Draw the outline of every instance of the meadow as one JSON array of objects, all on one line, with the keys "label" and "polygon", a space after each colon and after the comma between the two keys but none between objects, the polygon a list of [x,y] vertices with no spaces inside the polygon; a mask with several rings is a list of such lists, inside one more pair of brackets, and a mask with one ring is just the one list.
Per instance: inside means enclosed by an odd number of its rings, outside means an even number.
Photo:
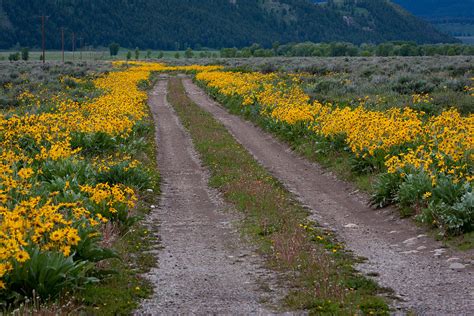
[{"label": "meadow", "polygon": [[148,90],[154,85],[154,74],[164,72],[185,72],[232,112],[246,117],[290,144],[297,151],[344,175],[372,194],[373,207],[397,205],[403,216],[410,216],[448,236],[471,234],[474,229],[473,159],[474,129],[474,57],[456,56],[452,57],[328,58],[249,58],[243,59],[199,58],[174,60],[177,66],[142,62],[49,62],[45,66],[38,62],[1,62],[0,97],[0,288],[1,310],[8,311],[26,303],[25,298],[56,299],[72,294],[77,295],[72,308],[85,309],[108,305],[111,313],[129,313],[148,292],[146,284],[137,277],[137,271],[146,272],[154,258],[145,253],[150,242],[147,229],[139,223],[154,200],[150,196],[159,191],[152,124],[146,103]]},{"label": "meadow", "polygon": [[71,65],[48,64],[44,67],[38,63],[4,64],[2,77],[1,152],[1,190],[0,287],[1,309],[7,311],[25,302],[36,302],[27,308],[40,308],[38,303],[97,284],[108,274],[106,260],[121,257],[117,249],[111,245],[133,226],[140,213],[137,207],[137,196],[140,191],[153,188],[153,171],[144,166],[143,156],[138,155],[147,148],[146,135],[152,129],[146,120],[146,94],[136,86],[139,81],[148,79],[149,71],[138,67],[132,70],[112,71],[111,64],[92,64],[82,63]]},{"label": "meadow", "polygon": [[274,72],[287,72],[303,74],[303,89],[312,98],[324,102],[333,102],[343,105],[356,104],[359,99],[368,99],[365,105],[376,110],[381,110],[396,106],[401,107],[411,103],[413,94],[429,94],[432,100],[429,107],[423,110],[439,113],[442,108],[456,107],[463,113],[471,113],[474,109],[470,96],[464,92],[472,85],[474,57],[470,56],[445,56],[429,57],[340,57],[318,58],[305,57],[291,58],[279,57],[275,58],[221,59],[218,63],[230,68],[243,71]]},{"label": "meadow", "polygon": [[306,154],[319,157],[324,162],[339,160],[343,163],[335,166],[365,181],[361,186],[373,194],[372,203],[376,208],[394,204],[398,205],[403,216],[414,215],[419,221],[441,229],[446,235],[472,232],[474,222],[472,183],[473,179],[474,85],[473,61],[471,57],[397,58],[274,59],[232,60],[222,62],[233,71],[200,73],[195,77],[217,100],[258,123],[266,129],[272,131]]},{"label": "meadow", "polygon": [[[70,50],[65,50],[64,57],[65,61],[73,62],[90,61],[100,61],[126,60],[128,52],[130,52],[133,60],[135,59],[135,49],[129,49],[121,48],[116,56],[111,56],[109,50],[105,48],[101,49],[91,49],[86,48],[82,49],[77,49],[74,53]],[[140,60],[148,59],[185,59],[185,50],[172,51],[160,50],[138,50]],[[219,56],[219,52],[214,50],[195,50],[192,57],[201,58],[207,57],[212,58],[216,58]],[[59,50],[46,50],[46,60],[54,62],[62,61],[62,52]],[[29,61],[41,61],[42,52],[38,50],[31,50],[29,53]],[[5,50],[0,52],[0,61],[8,61],[9,56],[13,53],[20,52],[20,50]]]}]

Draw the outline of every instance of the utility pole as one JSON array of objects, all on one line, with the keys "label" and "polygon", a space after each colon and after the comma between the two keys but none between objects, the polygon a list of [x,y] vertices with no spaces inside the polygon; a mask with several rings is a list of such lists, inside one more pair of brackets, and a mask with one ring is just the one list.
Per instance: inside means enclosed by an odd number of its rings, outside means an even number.
[{"label": "utility pole", "polygon": [[83,46],[83,42],[84,38],[82,37],[77,38],[79,39],[79,43],[80,47],[79,46],[80,54],[80,60],[82,60],[82,54]]},{"label": "utility pole", "polygon": [[61,27],[61,34],[62,50],[62,61],[63,65],[65,61],[65,45],[64,40],[65,42],[64,35],[64,27]]},{"label": "utility pole", "polygon": [[73,58],[73,62],[75,58],[75,45],[76,43],[75,34],[73,31],[72,36],[72,46]]},{"label": "utility pole", "polygon": [[45,21],[46,19],[45,15],[43,15],[41,16],[42,24],[42,57],[43,65],[45,62]]}]

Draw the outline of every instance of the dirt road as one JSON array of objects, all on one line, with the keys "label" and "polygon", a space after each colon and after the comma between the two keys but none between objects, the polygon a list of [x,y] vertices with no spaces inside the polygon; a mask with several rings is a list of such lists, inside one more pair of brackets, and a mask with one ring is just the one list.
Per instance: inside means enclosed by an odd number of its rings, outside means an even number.
[{"label": "dirt road", "polygon": [[238,218],[229,211],[217,193],[208,188],[208,177],[195,151],[190,137],[184,129],[166,98],[167,90],[167,80],[162,78],[150,95],[150,105],[156,125],[156,135],[158,150],[158,163],[162,178],[162,197],[159,207],[153,210],[149,219],[150,225],[157,226],[163,249],[157,250],[159,267],[151,271],[147,276],[156,288],[152,298],[146,300],[136,314],[140,315],[173,314],[266,314],[270,312],[259,302],[268,294],[259,290],[261,283],[273,277],[270,272],[262,268],[262,261],[247,244],[242,242],[233,224]]},{"label": "dirt road", "polygon": [[368,258],[367,262],[358,266],[363,271],[377,276],[377,281],[383,286],[392,288],[399,299],[394,305],[402,312],[410,310],[423,315],[472,315],[474,311],[474,278],[472,253],[458,253],[442,248],[441,243],[435,241],[409,220],[401,220],[394,210],[375,211],[367,207],[367,196],[359,193],[349,184],[339,181],[331,174],[317,165],[299,157],[286,146],[250,123],[230,114],[211,99],[189,79],[184,79],[184,84],[189,97],[197,104],[211,113],[226,126],[238,141],[251,152],[254,157],[289,189],[299,197],[300,201],[310,209],[316,221],[335,230],[337,234],[356,255]]}]

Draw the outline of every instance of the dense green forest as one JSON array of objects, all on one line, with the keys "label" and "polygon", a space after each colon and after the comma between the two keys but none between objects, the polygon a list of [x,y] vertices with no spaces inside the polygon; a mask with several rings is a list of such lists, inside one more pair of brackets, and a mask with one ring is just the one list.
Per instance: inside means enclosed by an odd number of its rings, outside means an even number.
[{"label": "dense green forest", "polygon": [[142,0],[30,0],[26,3],[19,0],[0,0],[0,48],[9,48],[15,45],[37,47],[41,46],[41,26],[40,15],[44,14],[48,16],[46,24],[46,44],[49,49],[61,47],[60,27],[65,27],[67,45],[71,46],[71,33],[76,32],[79,45],[79,38],[83,38],[84,44],[95,46],[105,46],[112,42],[118,42],[124,47],[171,49],[210,47],[214,48],[247,46],[253,43],[260,43],[267,47],[277,40],[281,43],[311,41],[315,42],[344,41],[355,43],[376,43],[395,40],[407,40],[422,43],[451,42],[455,41],[452,37],[442,34],[429,24],[415,17],[387,0],[330,0],[326,5],[318,5],[309,0],[171,0],[158,0],[154,1]]}]

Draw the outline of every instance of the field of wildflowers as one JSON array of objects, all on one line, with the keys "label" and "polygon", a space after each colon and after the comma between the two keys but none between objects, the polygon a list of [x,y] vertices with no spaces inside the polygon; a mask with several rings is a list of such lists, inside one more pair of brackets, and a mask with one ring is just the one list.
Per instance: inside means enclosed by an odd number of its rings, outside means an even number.
[{"label": "field of wildflowers", "polygon": [[[144,122],[148,117],[146,87],[150,86],[149,78],[155,72],[183,72],[195,74],[197,81],[206,86],[213,95],[228,103],[238,104],[240,111],[264,121],[268,127],[293,139],[308,139],[350,154],[354,172],[377,173],[379,180],[375,186],[372,203],[379,207],[394,204],[415,210],[420,221],[439,227],[449,234],[469,233],[474,227],[474,196],[472,192],[473,173],[474,113],[461,114],[456,108],[447,108],[439,113],[427,113],[421,109],[430,106],[431,96],[425,93],[413,94],[410,104],[380,110],[365,106],[366,100],[359,100],[351,105],[320,100],[309,95],[304,88],[305,74],[224,71],[223,66],[170,66],[154,63],[127,63],[118,62],[96,74],[75,69],[57,76],[56,81],[46,85],[18,85],[18,79],[28,75],[25,71],[2,81],[3,100],[0,121],[0,299],[3,309],[16,305],[26,297],[38,296],[44,299],[55,298],[67,292],[74,292],[88,284],[100,282],[96,272],[98,263],[119,256],[102,237],[112,226],[123,232],[135,222],[134,211],[140,192],[151,186],[151,173],[136,157],[144,145],[144,135],[151,127]],[[474,83],[462,89],[467,98],[473,98]]]},{"label": "field of wildflowers", "polygon": [[[390,108],[385,110],[376,110],[365,107],[363,99],[354,106],[334,104],[313,99],[303,90],[302,75],[249,72],[226,72],[219,71],[198,73],[196,79],[207,87],[214,96],[222,98],[227,102],[241,103],[241,111],[264,120],[266,125],[290,137],[308,137],[350,153],[355,172],[374,172],[381,174],[372,199],[374,205],[380,207],[396,203],[403,208],[415,209],[420,220],[441,228],[446,232],[455,234],[474,230],[474,196],[472,192],[474,147],[474,114],[461,115],[458,110],[451,108],[445,109],[439,114],[431,115],[415,108],[421,103],[429,107],[430,97],[425,94],[413,94],[411,106]],[[472,86],[464,88],[464,93],[472,98]]]},{"label": "field of wildflowers", "polygon": [[[94,275],[95,263],[118,256],[102,240],[103,233],[111,226],[124,230],[134,222],[133,211],[140,191],[150,187],[150,172],[134,157],[144,143],[143,134],[149,127],[143,122],[147,115],[147,92],[138,88],[148,81],[151,74],[158,71],[187,71],[216,70],[220,67],[167,67],[161,64],[141,63],[119,63],[114,63],[112,71],[92,76],[80,76],[62,75],[57,78],[57,90],[52,93],[45,88],[25,84],[22,91],[16,91],[16,102],[0,113],[0,300],[5,309],[27,297],[38,296],[43,299],[54,298],[68,291],[79,289],[85,285],[99,281]],[[4,89],[14,89],[13,82],[4,82]],[[92,93],[77,94],[88,90]]]},{"label": "field of wildflowers", "polygon": [[[135,88],[138,81],[149,78],[149,70],[134,66],[128,70],[113,72],[99,77],[92,82],[102,93],[96,98],[77,102],[60,92],[47,102],[29,91],[22,92],[18,97],[21,107],[5,111],[0,117],[1,152],[0,169],[1,218],[0,225],[0,295],[7,304],[35,293],[43,298],[56,296],[61,291],[72,290],[89,282],[97,282],[87,274],[94,267],[90,263],[113,257],[114,253],[100,247],[101,228],[109,221],[125,223],[136,201],[135,190],[148,181],[146,176],[141,183],[127,186],[121,183],[119,178],[102,184],[100,178],[106,176],[114,166],[90,151],[91,147],[100,145],[114,155],[112,161],[120,161],[122,170],[140,168],[137,163],[128,159],[125,153],[112,153],[112,146],[123,142],[134,132],[134,127],[146,114],[146,93]],[[82,79],[65,77],[61,80],[71,80],[79,84]],[[97,164],[89,164],[89,157],[96,155]],[[102,143],[91,141],[101,139]]]}]

